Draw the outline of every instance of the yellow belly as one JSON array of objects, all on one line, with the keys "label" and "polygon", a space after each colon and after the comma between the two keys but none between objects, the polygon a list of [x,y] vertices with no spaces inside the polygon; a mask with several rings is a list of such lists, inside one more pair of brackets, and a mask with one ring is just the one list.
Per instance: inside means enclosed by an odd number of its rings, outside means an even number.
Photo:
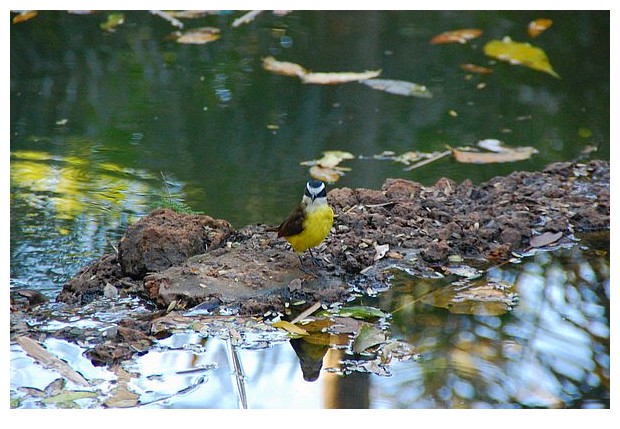
[{"label": "yellow belly", "polygon": [[303,231],[295,235],[285,237],[296,252],[300,253],[310,248],[318,246],[325,238],[331,230],[333,219],[333,211],[328,205],[324,205],[315,209],[306,212],[306,217],[303,223]]}]

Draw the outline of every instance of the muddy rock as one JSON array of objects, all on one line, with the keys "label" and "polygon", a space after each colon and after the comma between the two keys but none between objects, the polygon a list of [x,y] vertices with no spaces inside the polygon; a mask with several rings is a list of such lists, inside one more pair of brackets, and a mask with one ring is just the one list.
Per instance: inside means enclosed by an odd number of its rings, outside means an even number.
[{"label": "muddy rock", "polygon": [[102,296],[105,288],[107,284],[117,284],[121,286],[120,281],[123,277],[120,265],[116,254],[106,254],[90,265],[81,269],[69,282],[65,284],[56,299],[57,302],[62,302],[70,304],[85,305]]},{"label": "muddy rock", "polygon": [[233,306],[243,314],[258,314],[273,309],[279,311],[290,301],[320,301],[327,303],[344,299],[352,280],[369,277],[367,273],[379,263],[405,264],[412,272],[427,273],[447,263],[453,257],[486,261],[503,261],[510,257],[513,251],[527,249],[533,235],[558,231],[568,240],[574,232],[610,228],[609,161],[592,161],[588,163],[559,163],[550,165],[541,172],[517,172],[476,185],[467,180],[459,184],[445,177],[431,187],[402,179],[387,179],[380,190],[340,188],[332,189],[327,196],[336,214],[332,231],[323,244],[313,251],[318,260],[314,263],[307,252],[303,255],[304,269],[286,241],[264,225],[253,225],[234,231],[228,222],[204,216],[179,215],[167,210],[156,211],[129,228],[121,242],[118,259],[113,255],[107,255],[82,271],[64,287],[58,299],[76,304],[102,294],[107,283],[115,287],[140,293],[161,308],[187,309],[201,304],[216,310],[220,306]]},{"label": "muddy rock", "polygon": [[142,279],[148,272],[158,272],[172,266],[180,264],[190,257],[218,247],[223,243],[233,230],[232,226],[226,221],[212,218],[205,215],[186,215],[178,214],[168,209],[163,209],[155,211],[129,228],[119,244],[119,261],[124,275],[136,279]]}]

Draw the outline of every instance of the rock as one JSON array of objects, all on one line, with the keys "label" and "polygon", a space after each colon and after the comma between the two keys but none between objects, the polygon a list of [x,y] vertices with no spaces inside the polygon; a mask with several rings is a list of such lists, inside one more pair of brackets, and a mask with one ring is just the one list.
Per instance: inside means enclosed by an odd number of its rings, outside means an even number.
[{"label": "rock", "polygon": [[203,253],[208,250],[218,247],[224,242],[234,229],[227,221],[212,218],[205,215],[188,215],[178,214],[168,209],[162,209],[155,211],[128,228],[119,245],[119,260],[124,275],[136,279],[142,279],[147,273],[163,271],[167,268],[181,263],[191,256]]}]

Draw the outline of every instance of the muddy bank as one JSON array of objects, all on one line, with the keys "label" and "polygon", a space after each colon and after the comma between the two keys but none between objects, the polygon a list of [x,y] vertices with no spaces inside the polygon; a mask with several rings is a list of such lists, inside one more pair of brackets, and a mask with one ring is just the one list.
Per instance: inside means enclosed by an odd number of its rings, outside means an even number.
[{"label": "muddy bank", "polygon": [[[102,333],[94,329],[88,331],[94,345],[89,355],[94,362],[112,364],[148,348],[153,339],[152,324],[158,317],[175,310],[197,309],[204,314],[218,314],[223,310],[243,315],[263,315],[267,312],[282,314],[284,318],[292,317],[313,303],[345,302],[355,287],[377,284],[385,285],[386,269],[396,267],[421,276],[434,276],[456,261],[474,261],[487,266],[508,260],[516,252],[539,246],[536,241],[574,241],[573,232],[610,229],[610,169],[608,161],[592,161],[586,164],[556,162],[540,172],[517,172],[505,177],[498,177],[477,186],[468,181],[458,184],[448,179],[441,179],[432,187],[401,179],[387,179],[380,190],[336,188],[329,192],[328,199],[336,214],[331,234],[314,253],[318,260],[313,263],[309,254],[302,255],[307,269],[302,271],[297,257],[288,244],[265,225],[252,225],[236,230],[226,221],[202,215],[181,215],[168,210],[156,210],[129,228],[119,244],[117,254],[108,254],[83,269],[63,287],[54,304],[70,309],[106,306],[122,308],[114,302],[123,297],[137,297],[147,307],[146,314],[119,317],[116,329]],[[12,300],[11,336],[33,334],[37,331],[24,321],[24,317],[46,317],[47,307],[36,299],[37,295],[24,291]],[[54,334],[76,342],[85,336],[84,330],[67,329]],[[513,298],[509,291],[494,290],[500,304],[510,306]]]},{"label": "muddy bank", "polygon": [[533,236],[545,233],[558,233],[559,240],[568,240],[574,232],[606,229],[610,227],[609,162],[592,161],[586,164],[554,163],[541,172],[516,172],[506,177],[497,177],[476,187],[469,180],[459,184],[443,178],[430,188],[404,179],[387,179],[380,190],[340,188],[332,189],[327,195],[336,215],[332,232],[315,253],[319,261],[314,265],[307,253],[303,257],[309,269],[303,272],[296,256],[287,243],[264,225],[251,225],[235,231],[227,221],[196,215],[180,215],[168,210],[155,211],[129,228],[120,243],[118,255],[105,255],[66,284],[58,297],[61,302],[86,304],[109,290],[137,294],[163,308],[188,308],[201,304],[213,310],[222,305],[235,306],[244,314],[261,313],[270,309],[282,310],[285,302],[293,300],[331,301],[343,299],[352,282],[379,262],[383,266],[394,264],[405,267],[411,272],[423,275],[457,258],[500,262],[511,257],[512,252],[527,249]]}]

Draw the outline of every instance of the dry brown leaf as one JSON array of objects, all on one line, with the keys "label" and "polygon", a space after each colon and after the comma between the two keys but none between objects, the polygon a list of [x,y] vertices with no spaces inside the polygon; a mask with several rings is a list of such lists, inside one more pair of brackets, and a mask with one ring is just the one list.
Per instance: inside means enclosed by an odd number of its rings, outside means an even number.
[{"label": "dry brown leaf", "polygon": [[460,67],[464,70],[471,73],[482,74],[489,74],[493,73],[493,70],[489,68],[469,63],[465,63],[467,64],[461,64]]},{"label": "dry brown leaf", "polygon": [[188,44],[204,44],[218,40],[220,37],[220,29],[213,27],[202,27],[200,28],[193,29],[181,34],[177,39],[177,43]]},{"label": "dry brown leaf", "polygon": [[533,38],[539,36],[543,32],[552,26],[553,22],[551,19],[540,18],[530,22],[528,25],[528,35]]},{"label": "dry brown leaf", "polygon": [[435,36],[431,39],[430,44],[438,44],[459,43],[463,44],[470,40],[478,37],[482,34],[482,30],[478,29],[459,29],[461,30],[447,31]]},{"label": "dry brown leaf", "polygon": [[309,333],[304,329],[287,321],[282,320],[280,321],[275,322],[271,325],[275,328],[279,328],[283,329],[292,334],[297,335],[309,335]]},{"label": "dry brown leaf", "polygon": [[463,163],[485,164],[488,163],[501,163],[512,162],[529,159],[534,154],[538,153],[538,150],[532,147],[516,147],[502,152],[477,152],[469,151],[457,148],[451,148],[452,155],[456,161]]},{"label": "dry brown leaf", "polygon": [[278,74],[286,76],[300,77],[306,74],[307,71],[300,65],[295,63],[289,62],[279,61],[271,56],[263,58],[263,68],[268,71]]},{"label": "dry brown leaf", "polygon": [[546,232],[539,235],[533,236],[530,240],[530,246],[536,248],[543,247],[556,242],[563,236],[563,232],[558,232],[554,233],[550,232]]},{"label": "dry brown leaf", "polygon": [[312,178],[326,182],[330,183],[334,183],[339,180],[340,177],[344,175],[342,169],[336,167],[332,168],[328,167],[323,167],[319,165],[314,165],[309,169],[309,173]]},{"label": "dry brown leaf", "polygon": [[90,385],[86,379],[80,374],[74,370],[66,363],[49,352],[37,342],[26,336],[21,336],[14,339],[29,356],[30,356],[45,367],[50,367],[60,373],[64,377],[79,385],[87,387]]},{"label": "dry brown leaf", "polygon": [[12,23],[15,24],[24,22],[29,20],[37,16],[38,12],[38,11],[33,10],[30,10],[26,11],[22,11],[17,15],[13,18]]}]

